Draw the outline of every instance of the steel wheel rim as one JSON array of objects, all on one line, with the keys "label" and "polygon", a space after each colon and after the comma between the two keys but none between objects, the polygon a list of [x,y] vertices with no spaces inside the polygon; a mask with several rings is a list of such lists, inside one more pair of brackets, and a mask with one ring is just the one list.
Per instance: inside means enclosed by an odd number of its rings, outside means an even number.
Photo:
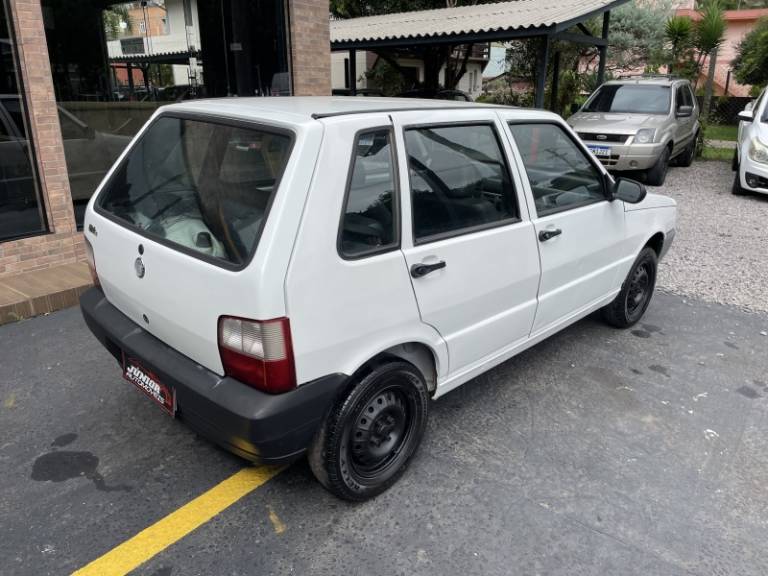
[{"label": "steel wheel rim", "polygon": [[363,481],[375,480],[385,474],[399,461],[399,457],[408,445],[413,434],[415,406],[414,400],[401,385],[393,384],[381,390],[365,403],[352,424],[349,434],[349,462],[351,470]]},{"label": "steel wheel rim", "polygon": [[644,263],[636,268],[633,275],[627,292],[626,303],[626,308],[628,316],[632,319],[638,312],[643,310],[651,291],[651,272],[648,264]]}]

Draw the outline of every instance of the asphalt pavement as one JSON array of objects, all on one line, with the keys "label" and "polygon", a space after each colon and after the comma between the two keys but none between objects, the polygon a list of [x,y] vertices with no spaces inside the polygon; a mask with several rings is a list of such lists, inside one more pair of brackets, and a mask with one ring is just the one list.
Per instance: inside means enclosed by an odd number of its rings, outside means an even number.
[{"label": "asphalt pavement", "polygon": [[[615,330],[590,317],[433,403],[427,437],[404,478],[387,493],[365,504],[339,502],[316,484],[305,461],[299,461],[136,569],[133,574],[164,576],[207,574],[512,574],[583,575],[767,574],[768,560],[763,551],[768,524],[768,316],[657,293],[642,324],[629,331]],[[170,418],[121,377],[118,366],[88,333],[77,308],[0,327],[0,574],[70,574],[240,470],[244,463],[195,435],[179,421]]]}]

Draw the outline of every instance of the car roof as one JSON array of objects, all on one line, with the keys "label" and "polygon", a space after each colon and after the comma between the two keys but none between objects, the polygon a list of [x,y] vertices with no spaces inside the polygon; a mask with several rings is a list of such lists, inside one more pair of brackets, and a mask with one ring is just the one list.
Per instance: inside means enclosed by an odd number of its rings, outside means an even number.
[{"label": "car roof", "polygon": [[646,85],[653,85],[668,86],[680,82],[687,82],[687,79],[676,77],[665,77],[641,77],[621,78],[605,82],[605,85],[639,84]]},{"label": "car roof", "polygon": [[[292,123],[300,123],[334,116],[383,112],[393,112],[410,110],[441,110],[448,109],[509,108],[490,104],[456,101],[408,98],[367,97],[345,96],[291,96],[289,97],[241,97],[193,100],[162,107],[168,111],[185,111],[246,118],[273,117],[277,115]],[[539,112],[543,115],[548,114],[544,111]]]}]

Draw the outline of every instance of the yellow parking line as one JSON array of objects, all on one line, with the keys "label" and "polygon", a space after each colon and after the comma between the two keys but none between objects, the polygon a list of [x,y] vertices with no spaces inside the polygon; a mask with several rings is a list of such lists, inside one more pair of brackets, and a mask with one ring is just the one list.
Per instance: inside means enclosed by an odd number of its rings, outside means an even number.
[{"label": "yellow parking line", "polygon": [[172,544],[176,542],[227,508],[252,491],[265,483],[281,471],[282,467],[251,467],[242,469],[201,495],[72,574],[75,576],[100,576],[123,575],[133,570]]}]

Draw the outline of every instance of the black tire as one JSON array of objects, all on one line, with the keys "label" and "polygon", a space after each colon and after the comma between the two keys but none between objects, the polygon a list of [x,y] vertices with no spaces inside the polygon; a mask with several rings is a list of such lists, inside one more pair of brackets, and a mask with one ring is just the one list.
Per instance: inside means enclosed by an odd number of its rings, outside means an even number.
[{"label": "black tire", "polygon": [[385,491],[399,479],[419,445],[425,432],[428,415],[429,392],[422,374],[411,364],[401,361],[394,361],[376,367],[354,384],[347,394],[333,406],[309,449],[308,460],[314,475],[323,486],[339,498],[354,501],[367,500]]},{"label": "black tire", "polygon": [[645,247],[640,253],[629,272],[619,293],[613,301],[602,309],[603,319],[609,324],[618,328],[627,328],[633,325],[642,318],[651,300],[655,287],[658,260],[656,252],[651,247]]},{"label": "black tire", "polygon": [[735,148],[732,160],[732,166],[731,166],[733,171],[738,171],[739,167],[738,154],[738,152]]},{"label": "black tire", "polygon": [[735,173],[731,191],[733,195],[738,196],[742,196],[748,194],[748,191],[744,189],[741,185],[740,178],[740,173],[738,165],[737,165]]},{"label": "black tire", "polygon": [[690,167],[693,163],[695,158],[698,139],[698,132],[692,140],[681,154],[676,157],[676,165],[682,167]]},{"label": "black tire", "polygon": [[646,184],[653,186],[660,186],[664,184],[668,169],[671,152],[670,147],[665,147],[653,167],[646,171]]}]

